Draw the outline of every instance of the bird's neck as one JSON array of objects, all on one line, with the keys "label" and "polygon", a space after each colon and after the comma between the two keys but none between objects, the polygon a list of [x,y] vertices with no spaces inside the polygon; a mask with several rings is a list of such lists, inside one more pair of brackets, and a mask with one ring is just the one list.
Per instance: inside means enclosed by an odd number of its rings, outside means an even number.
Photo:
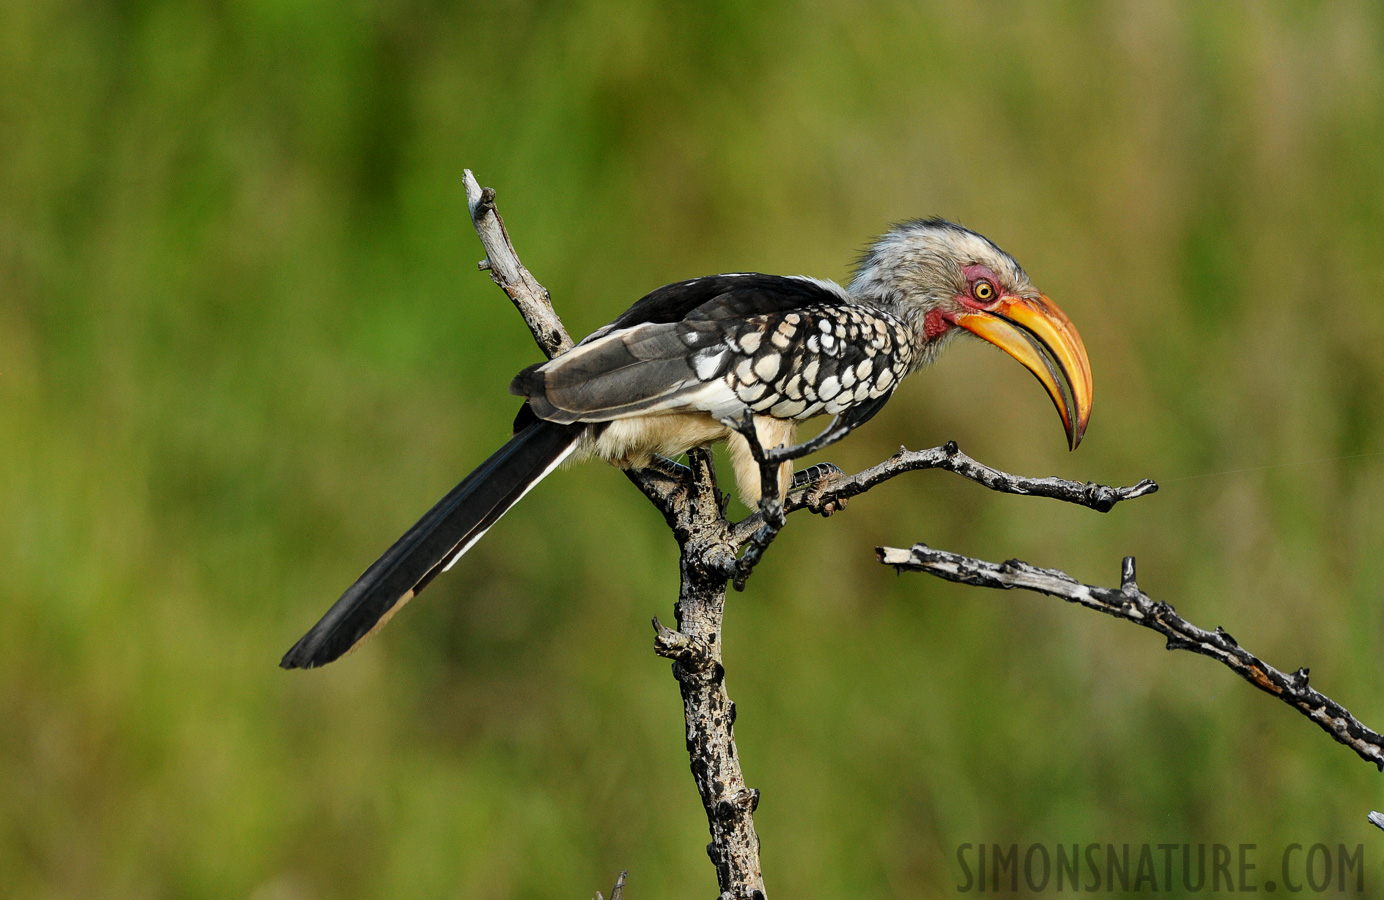
[{"label": "bird's neck", "polygon": [[934,304],[922,303],[886,283],[864,279],[858,276],[847,288],[854,302],[902,321],[912,341],[912,370],[930,363],[956,330],[950,323],[943,322],[940,328],[931,313],[937,308]]}]

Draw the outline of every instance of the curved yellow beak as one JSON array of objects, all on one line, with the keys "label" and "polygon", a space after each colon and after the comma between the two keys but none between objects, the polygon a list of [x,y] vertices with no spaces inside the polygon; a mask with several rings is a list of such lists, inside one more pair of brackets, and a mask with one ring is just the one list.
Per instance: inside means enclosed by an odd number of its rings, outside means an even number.
[{"label": "curved yellow beak", "polygon": [[1093,384],[1089,361],[1080,336],[1067,316],[1044,294],[1034,300],[1010,296],[1002,297],[990,310],[969,312],[954,316],[955,323],[1002,349],[1030,370],[1042,384],[1052,399],[1062,419],[1071,449],[1075,449],[1082,440],[1091,413]]}]

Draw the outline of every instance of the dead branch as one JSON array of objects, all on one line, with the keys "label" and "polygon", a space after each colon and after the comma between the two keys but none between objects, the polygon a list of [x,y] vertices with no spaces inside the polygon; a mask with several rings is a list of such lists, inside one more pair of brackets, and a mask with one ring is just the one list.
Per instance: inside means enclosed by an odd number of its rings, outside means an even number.
[{"label": "dead branch", "polygon": [[463,176],[471,219],[488,257],[477,265],[483,271],[488,271],[492,280],[504,290],[524,318],[541,350],[550,359],[570,349],[573,343],[552,305],[549,293],[521,263],[495,204],[495,191],[481,187],[470,170],[466,169]]},{"label": "dead branch", "polygon": [[[672,669],[683,696],[688,750],[692,770],[707,816],[712,839],[707,849],[717,872],[722,897],[738,900],[764,900],[764,889],[753,817],[759,794],[745,784],[733,735],[735,708],[725,689],[721,645],[727,572],[734,568],[738,548],[717,487],[709,449],[689,453],[690,468],[648,469],[626,473],[664,516],[680,548],[681,588],[675,611],[678,630],[668,629],[655,619],[657,653],[673,660]],[[488,258],[481,266],[515,303],[538,344],[550,358],[574,346],[551,304],[550,295],[521,264],[496,209],[493,190],[481,188],[468,169],[465,174],[471,216]]]},{"label": "dead branch", "polygon": [[[790,494],[782,506],[787,514],[806,509],[827,516],[845,506],[847,501],[901,474],[928,469],[940,469],[957,474],[996,492],[1048,498],[1087,507],[1100,512],[1107,512],[1120,502],[1145,496],[1158,491],[1158,485],[1148,478],[1130,486],[1113,486],[1048,477],[1037,478],[1014,475],[982,464],[961,451],[956,442],[950,441],[940,446],[920,451],[910,451],[902,446],[890,459],[851,476],[842,475]],[[761,513],[757,512],[735,525],[737,538],[743,543],[760,532],[765,523]]]},{"label": "dead branch", "polygon": [[[626,881],[627,871],[622,871],[619,874],[611,892],[610,900],[623,900],[623,889]],[[598,891],[594,900],[605,900],[600,891]]]},{"label": "dead branch", "polygon": [[1186,650],[1215,659],[1257,688],[1282,700],[1318,725],[1326,733],[1384,771],[1384,737],[1363,725],[1347,709],[1309,685],[1307,667],[1287,675],[1243,648],[1222,627],[1208,632],[1184,620],[1168,603],[1152,600],[1136,586],[1134,557],[1124,557],[1119,589],[1087,585],[1058,570],[1039,568],[1014,559],[997,564],[915,544],[911,549],[877,548],[880,561],[901,571],[921,571],[962,584],[1003,589],[1021,588],[1053,596],[1141,625],[1165,636],[1168,650]]}]

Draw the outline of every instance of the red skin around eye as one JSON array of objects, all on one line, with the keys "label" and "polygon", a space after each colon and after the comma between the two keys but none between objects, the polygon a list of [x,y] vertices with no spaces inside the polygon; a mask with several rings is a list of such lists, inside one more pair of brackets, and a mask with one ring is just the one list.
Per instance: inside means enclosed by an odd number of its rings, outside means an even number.
[{"label": "red skin around eye", "polygon": [[[967,291],[957,297],[958,301],[969,307],[982,309],[991,306],[1002,294],[999,280],[995,274],[989,267],[982,265],[973,265],[962,268],[968,284]],[[976,283],[982,279],[988,280],[996,292],[988,301],[980,301],[973,296]]]},{"label": "red skin around eye", "polygon": [[[956,297],[958,302],[972,309],[989,309],[1000,297],[999,279],[989,267],[982,265],[973,265],[962,268],[967,281],[967,290]],[[924,321],[924,333],[927,340],[934,340],[956,326],[948,314],[940,310],[934,309],[926,314]],[[982,279],[989,280],[996,293],[989,301],[979,301],[974,296],[975,284]]]}]

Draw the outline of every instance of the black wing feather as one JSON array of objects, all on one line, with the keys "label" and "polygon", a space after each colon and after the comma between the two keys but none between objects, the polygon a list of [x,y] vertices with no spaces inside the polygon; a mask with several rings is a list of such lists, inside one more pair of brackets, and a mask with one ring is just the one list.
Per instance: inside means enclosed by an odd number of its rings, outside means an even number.
[{"label": "black wing feather", "polygon": [[645,323],[664,324],[691,318],[725,319],[741,318],[811,306],[848,304],[848,298],[809,279],[754,273],[709,276],[670,284],[650,292],[597,334]]}]

